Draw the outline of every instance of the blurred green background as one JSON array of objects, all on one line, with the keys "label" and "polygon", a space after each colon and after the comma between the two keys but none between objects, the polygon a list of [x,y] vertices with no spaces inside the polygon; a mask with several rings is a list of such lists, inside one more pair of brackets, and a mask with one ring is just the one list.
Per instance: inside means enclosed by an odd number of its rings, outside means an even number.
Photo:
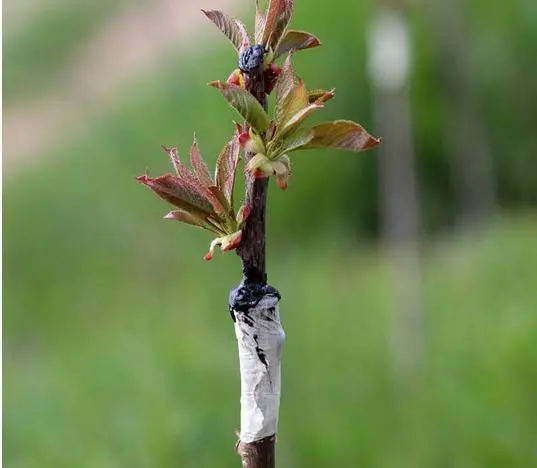
[{"label": "blurred green background", "polygon": [[[385,190],[378,167],[381,150],[364,153],[305,152],[294,155],[294,175],[285,193],[271,183],[268,212],[268,279],[282,292],[281,313],[287,335],[283,366],[283,391],[277,452],[280,467],[467,468],[537,467],[537,92],[537,2],[533,0],[492,1],[482,0],[393,2],[297,0],[293,27],[317,33],[324,47],[298,54],[293,62],[309,87],[336,87],[338,94],[319,118],[353,118],[379,136],[378,102],[367,69],[367,31],[380,8],[399,3],[409,24],[413,53],[409,100],[419,204],[419,273],[412,275],[411,315],[403,309],[407,276],[396,269],[398,249],[385,240],[380,201]],[[235,65],[235,53],[197,8],[222,8],[253,23],[253,1],[214,0],[199,4],[178,0],[50,1],[4,0],[4,240],[4,466],[9,468],[60,467],[231,467],[240,465],[233,448],[239,421],[239,380],[236,344],[226,304],[229,289],[240,280],[240,260],[232,253],[203,262],[211,237],[192,228],[160,220],[169,208],[133,180],[147,168],[154,175],[171,169],[159,144],[177,145],[184,156],[196,130],[203,155],[211,164],[232,131],[232,112],[207,81],[226,78]],[[458,146],[450,144],[461,118],[478,124],[491,170],[488,199],[495,202],[479,209],[481,190],[476,191],[477,208],[461,217],[466,205],[453,174],[465,169]],[[448,16],[461,28],[454,38],[443,34]],[[450,10],[450,16],[435,8],[442,5]]]}]

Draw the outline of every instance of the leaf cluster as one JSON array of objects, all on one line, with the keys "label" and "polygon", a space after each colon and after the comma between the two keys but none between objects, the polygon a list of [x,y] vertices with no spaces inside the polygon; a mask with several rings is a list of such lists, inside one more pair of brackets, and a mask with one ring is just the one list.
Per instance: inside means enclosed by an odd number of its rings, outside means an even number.
[{"label": "leaf cluster", "polygon": [[170,158],[177,174],[167,174],[154,178],[144,175],[140,176],[136,179],[145,185],[160,197],[173,205],[176,209],[167,214],[164,218],[182,222],[211,231],[218,236],[211,244],[210,250],[206,257],[207,261],[212,258],[216,245],[221,246],[222,251],[234,249],[240,244],[242,230],[250,209],[245,205],[240,208],[236,215],[234,210],[233,195],[236,174],[239,158],[240,147],[237,137],[233,137],[223,149],[217,159],[214,180],[200,153],[195,136],[190,152],[191,171],[180,160],[177,148],[162,147]]},{"label": "leaf cluster", "polygon": [[[252,41],[243,23],[217,10],[201,10],[231,42],[241,60],[247,54],[259,62],[267,94],[275,91],[274,115],[270,116],[247,88],[248,73],[238,68],[233,71],[226,82],[214,81],[209,84],[219,90],[224,98],[245,121],[244,126],[236,123],[236,133],[223,149],[217,160],[214,181],[200,154],[195,137],[190,153],[192,172],[181,163],[176,148],[165,148],[176,171],[176,175],[168,174],[155,178],[144,175],[137,179],[177,209],[164,217],[206,229],[217,234],[205,259],[211,259],[218,244],[224,252],[240,246],[243,228],[251,207],[243,206],[235,215],[233,199],[233,192],[241,148],[250,156],[244,165],[247,177],[261,178],[275,176],[278,186],[283,189],[287,188],[291,170],[290,153],[300,150],[324,148],[334,148],[357,152],[375,147],[381,142],[369,134],[357,123],[347,120],[337,120],[308,127],[303,125],[309,116],[324,107],[325,103],[335,96],[335,90],[307,89],[302,79],[293,69],[291,60],[294,52],[320,46],[320,40],[308,32],[288,29],[294,7],[294,0],[269,0],[268,8],[264,13],[256,0],[255,32]],[[285,54],[287,58],[281,68],[274,62]]]}]

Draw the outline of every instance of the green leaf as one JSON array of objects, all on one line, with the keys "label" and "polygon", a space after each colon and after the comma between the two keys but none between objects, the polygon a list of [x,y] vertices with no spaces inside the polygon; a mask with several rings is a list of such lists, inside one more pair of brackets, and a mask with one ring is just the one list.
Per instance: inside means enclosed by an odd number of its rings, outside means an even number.
[{"label": "green leaf", "polygon": [[293,132],[286,137],[281,137],[270,141],[267,146],[267,157],[271,160],[278,159],[282,154],[294,151],[309,143],[313,138],[314,135],[312,130],[307,128],[300,129]]},{"label": "green leaf", "polygon": [[216,10],[204,10],[200,10],[205,14],[232,43],[239,54],[250,45],[247,31],[243,23],[235,19],[228,16],[223,12]]},{"label": "green leaf", "polygon": [[200,183],[208,187],[214,185],[208,168],[202,158],[197,144],[196,135],[194,135],[194,138],[190,153],[190,158],[192,167]]},{"label": "green leaf", "polygon": [[312,128],[314,135],[313,139],[306,145],[301,148],[302,149],[332,148],[358,152],[370,149],[380,144],[380,140],[373,137],[361,126],[354,122],[346,120],[339,120],[318,125]]},{"label": "green leaf", "polygon": [[297,129],[305,120],[311,114],[317,110],[324,107],[324,103],[334,97],[334,90],[330,91],[320,90],[316,90],[312,92],[308,92],[305,101],[311,104],[299,107],[298,111],[287,117],[283,125],[277,129],[277,135],[284,136]]},{"label": "green leaf", "polygon": [[286,108],[286,113],[288,117],[293,115],[303,109],[308,105],[308,94],[304,83],[302,79],[298,77],[298,81],[293,93],[289,97]]},{"label": "green leaf", "polygon": [[231,140],[230,140],[221,152],[216,161],[216,167],[215,178],[217,186],[231,207],[233,207],[233,192],[237,167],[238,165],[240,149],[240,145],[236,136]]},{"label": "green leaf", "polygon": [[223,96],[228,102],[258,133],[262,133],[266,131],[270,122],[270,118],[259,102],[245,89],[235,85],[224,83],[220,81],[216,81],[208,84],[220,90]]},{"label": "green leaf", "polygon": [[320,40],[315,36],[309,33],[302,31],[288,30],[283,37],[279,44],[274,56],[274,60],[294,50],[303,50],[320,46],[321,44]]},{"label": "green leaf", "polygon": [[278,135],[279,134],[283,136],[293,131],[299,127],[304,121],[308,116],[317,110],[322,108],[325,106],[321,103],[315,103],[308,105],[292,115],[278,131]]},{"label": "green leaf", "polygon": [[282,141],[282,146],[280,154],[287,153],[297,150],[306,145],[312,141],[314,137],[314,133],[312,129],[305,128],[297,130],[290,135]]},{"label": "green leaf", "polygon": [[273,172],[272,168],[271,168],[269,159],[263,154],[256,154],[249,160],[246,166],[247,171],[253,174],[259,170],[266,175],[271,175]]},{"label": "green leaf", "polygon": [[217,234],[220,234],[220,231],[211,224],[204,219],[183,210],[176,210],[167,214],[164,218],[165,219],[178,221],[198,227],[206,229]]},{"label": "green leaf", "polygon": [[292,17],[294,6],[294,0],[270,0],[269,3],[261,44],[268,48],[276,49]]},{"label": "green leaf", "polygon": [[335,88],[331,90],[330,91],[322,89],[309,90],[308,93],[308,97],[309,103],[313,103],[317,101],[326,102],[331,99],[334,98],[335,94]]}]

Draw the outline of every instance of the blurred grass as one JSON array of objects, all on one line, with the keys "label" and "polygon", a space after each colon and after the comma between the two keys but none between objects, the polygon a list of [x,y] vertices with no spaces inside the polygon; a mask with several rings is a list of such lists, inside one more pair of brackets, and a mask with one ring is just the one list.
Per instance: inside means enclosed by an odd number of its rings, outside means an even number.
[{"label": "blurred grass", "polygon": [[[270,262],[271,282],[281,289],[283,320],[288,337],[284,358],[284,377],[279,454],[281,466],[478,467],[537,467],[535,384],[537,380],[537,349],[534,338],[537,327],[537,249],[531,233],[537,229],[535,217],[501,220],[477,241],[461,240],[454,245],[429,245],[424,269],[428,365],[410,393],[401,392],[391,379],[387,337],[390,333],[392,304],[385,258],[369,249],[355,250],[347,239],[321,238]],[[68,281],[48,284],[47,297],[55,297],[54,309],[28,287],[25,308],[44,314],[14,330],[9,328],[10,318],[25,311],[12,301],[14,289],[7,287],[5,369],[4,447],[7,467],[236,466],[233,429],[238,425],[238,381],[235,344],[225,302],[227,291],[236,280],[237,259],[232,256],[216,259],[211,265],[185,258],[185,253],[168,245],[168,235],[157,236],[159,248],[146,249],[141,237],[135,258],[114,269],[114,259],[102,259],[100,268],[82,284],[70,285]]]},{"label": "blurred grass", "polygon": [[34,13],[29,15],[23,26],[5,44],[3,50],[3,95],[6,103],[13,103],[19,98],[27,98],[37,96],[58,80],[78,54],[81,46],[107,22],[126,3],[122,0],[92,2],[50,2],[45,5],[37,5]]},{"label": "blurred grass", "polygon": [[[86,116],[86,137],[65,137],[62,146],[4,184],[4,354],[5,358],[4,461],[6,467],[236,467],[238,460],[232,449],[239,420],[239,380],[235,342],[226,305],[228,291],[239,279],[239,261],[232,253],[208,263],[201,262],[211,236],[159,219],[168,208],[133,181],[147,166],[153,175],[170,169],[160,144],[177,144],[184,155],[196,129],[203,154],[211,163],[232,130],[233,113],[206,82],[227,77],[235,59],[232,49],[223,41],[201,46],[199,57],[178,57],[129,83],[117,93],[117,106]],[[313,152],[295,157],[294,174],[287,194],[271,188],[269,208],[269,280],[283,292],[282,313],[287,336],[284,358],[283,394],[278,456],[283,467],[361,466],[385,468],[474,468],[537,467],[537,402],[534,391],[537,386],[537,252],[535,215],[527,212],[498,219],[476,238],[432,240],[424,247],[424,299],[427,365],[408,390],[394,384],[389,340],[394,306],[387,260],[374,244],[353,237],[372,214],[355,186],[374,194],[375,154],[354,155]],[[314,31],[324,40],[323,48],[298,55],[294,62],[310,87],[337,87],[339,96],[321,118],[353,118],[371,129],[370,106],[364,69],[365,47],[363,36],[369,5],[344,0],[330,11],[341,20],[336,28],[317,12],[298,2],[295,27]],[[6,47],[4,89],[8,101],[46,86],[93,28],[97,28],[111,4],[100,4],[46,26],[31,29],[26,37]],[[435,187],[449,182],[433,157],[425,164],[426,204],[443,221],[447,202]],[[429,110],[416,120],[421,135],[433,135],[441,121]],[[433,82],[417,80],[416,100],[434,104]],[[424,155],[439,151],[434,137],[419,140]],[[39,43],[49,30],[59,30],[47,45]],[[333,72],[344,62],[346,73]],[[425,76],[431,64],[421,61]]]}]

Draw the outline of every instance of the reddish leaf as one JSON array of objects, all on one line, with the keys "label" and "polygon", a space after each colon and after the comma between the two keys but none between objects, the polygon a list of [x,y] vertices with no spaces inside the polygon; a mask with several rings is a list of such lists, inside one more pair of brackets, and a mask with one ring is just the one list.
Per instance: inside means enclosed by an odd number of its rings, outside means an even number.
[{"label": "reddish leaf", "polygon": [[178,151],[176,147],[169,148],[163,145],[161,145],[161,147],[168,155],[176,172],[176,173],[179,177],[181,172],[184,169],[186,169],[181,162],[178,155]]},{"label": "reddish leaf", "polygon": [[212,206],[214,211],[220,214],[225,212],[225,208],[209,189],[207,186],[200,182],[200,180],[190,171],[181,162],[178,155],[177,148],[171,148],[169,149],[163,146],[163,149],[167,152],[171,159],[178,175],[183,184],[191,191],[198,194],[202,198],[206,199]]},{"label": "reddish leaf", "polygon": [[207,200],[191,189],[185,181],[178,177],[171,174],[166,174],[156,178],[151,178],[145,174],[136,179],[148,187],[160,197],[177,207],[192,214],[203,217],[210,215],[213,211],[213,207]]},{"label": "reddish leaf", "polygon": [[261,10],[259,4],[259,0],[256,0],[256,6],[255,29],[255,44],[259,44],[262,42],[264,31],[266,20],[264,13]]},{"label": "reddish leaf", "polygon": [[221,191],[217,186],[213,185],[209,187],[208,188],[213,195],[217,198],[219,202],[224,208],[223,212],[220,214],[228,214],[232,212],[232,208],[229,202],[226,198],[222,191]]},{"label": "reddish leaf", "polygon": [[244,224],[250,215],[251,213],[251,209],[249,205],[242,205],[237,214],[236,219],[236,220],[239,225],[240,226]]},{"label": "reddish leaf", "polygon": [[275,119],[276,128],[284,123],[292,109],[297,109],[305,106],[308,102],[307,94],[305,88],[301,79],[294,71],[291,64],[291,53],[285,62],[276,85],[276,96]]},{"label": "reddish leaf", "polygon": [[241,130],[241,132],[237,134],[238,140],[241,147],[244,148],[250,137],[248,131],[242,132]]},{"label": "reddish leaf", "polygon": [[294,0],[270,0],[261,43],[268,48],[276,49],[292,17],[294,6]]},{"label": "reddish leaf", "polygon": [[206,261],[209,261],[213,259],[214,255],[214,251],[210,251],[202,258]]},{"label": "reddish leaf", "polygon": [[240,149],[240,145],[236,136],[235,135],[231,141],[226,145],[218,157],[216,163],[216,167],[215,178],[217,186],[224,196],[228,201],[230,206],[233,207],[233,193],[236,171],[238,165]]},{"label": "reddish leaf", "polygon": [[265,91],[268,95],[271,93],[275,86],[281,73],[281,69],[278,65],[274,63],[270,63],[269,67],[264,71],[264,79]]},{"label": "reddish leaf", "polygon": [[246,29],[243,23],[235,19],[228,16],[223,12],[216,10],[201,10],[233,44],[239,54],[250,45]]},{"label": "reddish leaf", "polygon": [[311,142],[301,148],[304,149],[327,148],[334,148],[358,152],[372,148],[380,144],[380,140],[373,137],[361,126],[355,122],[344,120],[339,120],[322,124],[313,127],[314,137]]},{"label": "reddish leaf", "polygon": [[303,31],[288,30],[279,44],[274,56],[274,60],[281,56],[286,54],[293,50],[302,50],[317,47],[321,45],[321,43],[318,38],[311,34]]},{"label": "reddish leaf", "polygon": [[208,84],[220,90],[223,96],[228,102],[258,133],[262,133],[266,131],[270,122],[270,118],[259,102],[246,89],[230,84],[224,83],[220,81],[215,81]]},{"label": "reddish leaf", "polygon": [[199,151],[195,134],[190,153],[191,164],[196,175],[199,181],[204,185],[208,187],[214,184],[213,183],[209,170],[207,166],[204,162]]}]

